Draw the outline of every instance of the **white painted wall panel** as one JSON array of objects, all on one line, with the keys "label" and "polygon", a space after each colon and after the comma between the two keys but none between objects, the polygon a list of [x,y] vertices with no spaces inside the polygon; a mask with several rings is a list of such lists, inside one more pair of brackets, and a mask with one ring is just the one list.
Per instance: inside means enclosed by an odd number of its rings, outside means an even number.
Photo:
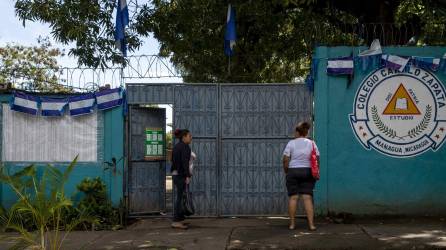
[{"label": "white painted wall panel", "polygon": [[74,117],[67,115],[60,117],[52,117],[34,116],[10,110],[9,105],[3,104],[2,151],[2,160],[8,162],[68,162],[74,159],[75,156],[79,154],[78,161],[89,162],[97,162],[97,152],[98,124],[97,113],[82,116]]}]

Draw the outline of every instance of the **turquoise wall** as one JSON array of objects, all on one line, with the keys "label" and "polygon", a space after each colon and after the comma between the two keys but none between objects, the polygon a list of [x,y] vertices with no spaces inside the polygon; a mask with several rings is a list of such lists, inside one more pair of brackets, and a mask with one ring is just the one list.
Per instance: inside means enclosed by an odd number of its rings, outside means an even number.
[{"label": "turquoise wall", "polygon": [[[321,179],[317,184],[315,198],[318,213],[337,212],[347,212],[355,214],[380,215],[388,214],[411,215],[433,215],[446,214],[446,145],[436,152],[428,151],[418,156],[404,159],[386,156],[374,150],[366,150],[356,138],[350,124],[348,115],[353,112],[353,104],[356,92],[362,81],[372,70],[363,73],[359,70],[355,70],[354,77],[351,86],[347,87],[347,77],[341,76],[327,76],[326,71],[326,58],[335,58],[352,54],[357,55],[358,51],[367,48],[349,47],[317,47],[313,58],[321,58],[317,68],[317,75],[315,83],[315,138],[321,153]],[[445,47],[383,47],[383,53],[410,56],[428,56],[441,57],[446,51]],[[443,72],[435,74],[445,85],[446,76]]]},{"label": "turquoise wall", "polygon": [[[75,200],[80,197],[76,190],[76,185],[80,183],[84,178],[88,177],[92,178],[99,177],[104,181],[113,204],[118,205],[124,194],[123,189],[124,157],[124,122],[123,111],[122,106],[116,108],[104,111],[96,111],[103,114],[99,119],[98,150],[99,155],[98,162],[89,163],[85,162],[79,162],[75,167],[65,188],[68,195],[73,196]],[[4,184],[0,184],[0,201],[3,206],[8,207],[16,201],[16,197],[10,188]],[[118,160],[121,159],[117,166],[117,173],[115,174],[108,170],[103,171],[103,161],[109,161],[110,163],[113,156]],[[29,165],[29,163],[9,163],[4,163],[8,172],[13,173],[24,167]],[[54,163],[53,165],[64,171],[69,163]],[[7,102],[11,95],[0,95],[0,102]],[[39,173],[43,173],[43,168],[47,164],[37,163]]]}]

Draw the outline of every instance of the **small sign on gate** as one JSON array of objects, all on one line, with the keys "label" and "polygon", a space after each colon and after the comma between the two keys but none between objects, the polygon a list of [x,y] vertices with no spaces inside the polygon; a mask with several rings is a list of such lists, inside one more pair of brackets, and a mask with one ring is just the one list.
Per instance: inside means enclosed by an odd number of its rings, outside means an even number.
[{"label": "small sign on gate", "polygon": [[145,152],[145,160],[164,160],[165,156],[164,151],[165,145],[164,136],[164,132],[162,128],[146,128],[145,135],[146,135]]}]

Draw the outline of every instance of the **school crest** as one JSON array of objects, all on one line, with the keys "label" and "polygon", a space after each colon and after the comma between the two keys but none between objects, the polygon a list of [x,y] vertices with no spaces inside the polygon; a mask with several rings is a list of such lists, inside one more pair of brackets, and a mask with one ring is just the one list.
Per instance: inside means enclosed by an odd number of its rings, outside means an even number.
[{"label": "school crest", "polygon": [[406,72],[401,72],[387,68],[378,69],[365,78],[359,87],[356,94],[353,107],[353,114],[349,115],[351,126],[359,142],[368,150],[374,149],[386,155],[401,158],[415,156],[430,150],[437,151],[445,141],[446,133],[446,93],[443,84],[431,72],[418,68],[412,67]]}]

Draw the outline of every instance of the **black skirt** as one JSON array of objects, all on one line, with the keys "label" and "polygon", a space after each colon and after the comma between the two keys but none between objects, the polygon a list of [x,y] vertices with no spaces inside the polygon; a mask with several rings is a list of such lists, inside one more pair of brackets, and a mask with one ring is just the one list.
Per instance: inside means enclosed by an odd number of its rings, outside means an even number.
[{"label": "black skirt", "polygon": [[311,168],[289,168],[287,173],[286,176],[286,183],[288,194],[288,196],[290,196],[298,194],[304,194],[313,195],[313,190],[316,182],[311,173]]}]

